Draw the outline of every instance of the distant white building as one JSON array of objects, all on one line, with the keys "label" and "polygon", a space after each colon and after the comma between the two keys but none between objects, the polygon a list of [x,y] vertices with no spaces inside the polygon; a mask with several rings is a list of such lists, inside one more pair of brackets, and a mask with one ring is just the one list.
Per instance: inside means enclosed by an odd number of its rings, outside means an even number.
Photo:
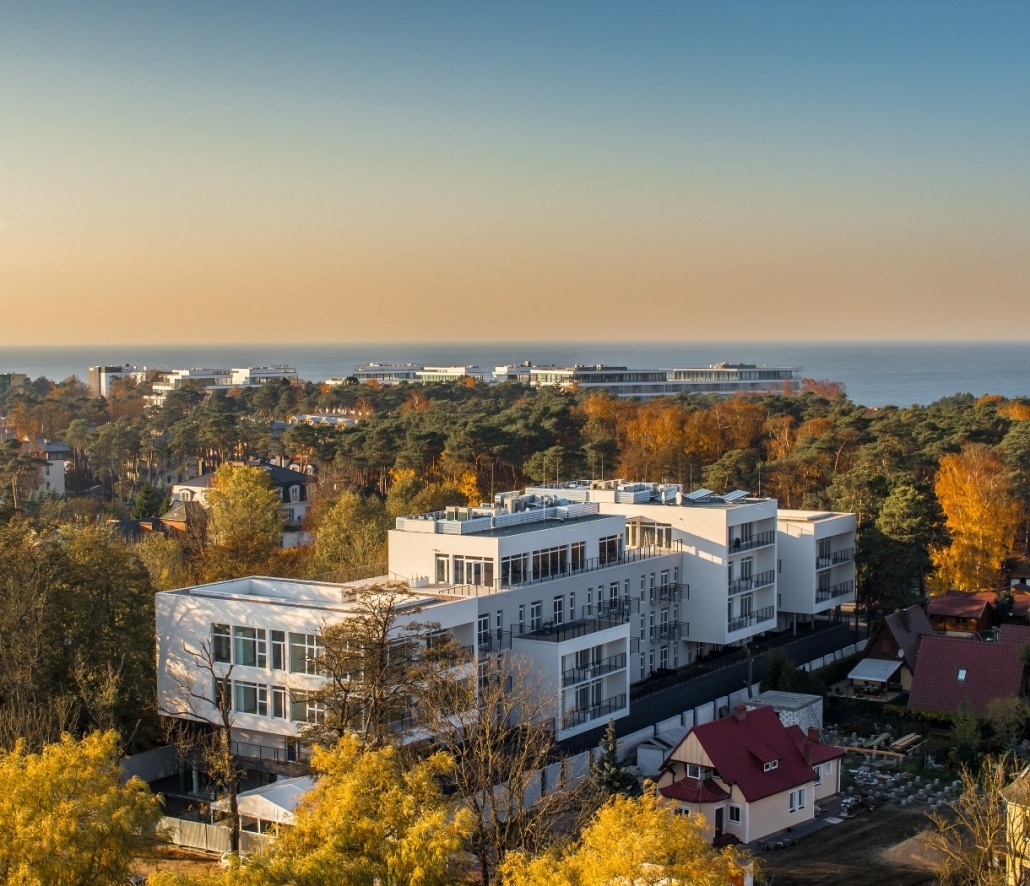
[{"label": "distant white building", "polygon": [[129,378],[139,384],[145,383],[147,376],[147,368],[128,364],[118,366],[92,366],[87,369],[87,385],[90,397],[108,397],[110,393],[111,382],[121,378]]},{"label": "distant white building", "polygon": [[288,366],[268,366],[264,367],[247,367],[227,369],[211,368],[181,368],[162,373],[160,378],[152,384],[152,393],[146,400],[151,405],[161,406],[168,394],[186,384],[192,384],[200,387],[209,392],[216,390],[231,390],[237,388],[258,387],[270,381],[296,381],[298,377],[296,369]]},{"label": "distant white building", "polygon": [[530,369],[530,383],[535,386],[604,390],[619,397],[646,401],[657,397],[696,393],[728,395],[735,393],[795,393],[801,389],[800,369],[787,367],[761,367],[754,364],[720,362],[707,367],[674,369],[632,369],[623,366],[593,365],[578,365],[564,368],[535,366]]},{"label": "distant white building", "polygon": [[[629,685],[663,669],[681,667],[708,651],[748,640],[776,628],[780,579],[776,502],[739,492],[719,496],[705,489],[686,494],[678,486],[618,481],[582,481],[498,494],[491,503],[399,518],[389,536],[389,573],[378,581],[403,580],[418,597],[422,621],[437,621],[463,645],[474,647],[478,666],[487,668],[493,657],[514,653],[529,661],[552,700],[557,739],[566,739],[630,712]],[[159,691],[166,700],[176,687],[174,674],[190,669],[190,658],[181,656],[182,645],[219,644],[232,667],[233,695],[246,741],[284,750],[305,720],[319,716],[303,696],[321,678],[291,667],[317,653],[317,633],[324,624],[347,618],[350,586],[261,577],[158,593]],[[801,613],[817,610],[819,560],[797,555],[798,589],[806,589],[812,600],[793,602]],[[829,535],[843,545],[847,529]]]}]

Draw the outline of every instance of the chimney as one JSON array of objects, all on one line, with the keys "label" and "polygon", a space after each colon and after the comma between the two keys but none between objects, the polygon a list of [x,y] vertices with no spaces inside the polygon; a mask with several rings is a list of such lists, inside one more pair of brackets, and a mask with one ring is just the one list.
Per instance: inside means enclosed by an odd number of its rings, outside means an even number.
[{"label": "chimney", "polygon": [[734,708],[733,715],[737,722],[742,723],[746,721],[747,713],[747,708],[745,704],[739,704]]},{"label": "chimney", "polygon": [[804,747],[804,755],[805,761],[808,765],[812,765],[812,746],[820,742],[820,732],[819,728],[810,726],[807,730],[806,740]]}]

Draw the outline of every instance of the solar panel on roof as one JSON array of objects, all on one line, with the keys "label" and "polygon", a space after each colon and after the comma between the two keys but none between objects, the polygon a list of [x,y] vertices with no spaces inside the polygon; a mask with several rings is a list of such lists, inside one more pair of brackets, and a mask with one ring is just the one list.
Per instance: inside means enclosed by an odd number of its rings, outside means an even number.
[{"label": "solar panel on roof", "polygon": [[683,496],[688,500],[696,502],[706,498],[714,494],[712,490],[701,488]]},{"label": "solar panel on roof", "polygon": [[738,489],[724,495],[723,500],[728,503],[731,502],[735,502],[747,498],[749,494],[748,492]]}]

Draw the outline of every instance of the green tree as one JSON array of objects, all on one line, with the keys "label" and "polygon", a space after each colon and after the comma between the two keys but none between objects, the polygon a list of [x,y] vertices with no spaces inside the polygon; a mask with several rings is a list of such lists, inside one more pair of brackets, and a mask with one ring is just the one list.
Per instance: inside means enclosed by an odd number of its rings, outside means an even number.
[{"label": "green tree", "polygon": [[600,754],[591,766],[591,785],[601,798],[605,800],[616,795],[637,796],[640,792],[640,786],[637,780],[629,771],[625,762],[619,759],[617,739],[614,720],[609,721],[599,746]]},{"label": "green tree", "polygon": [[125,884],[136,856],[150,848],[160,811],[160,802],[137,777],[123,784],[117,758],[118,738],[113,732],[91,734],[78,742],[67,736],[35,753],[27,753],[21,745],[0,757],[0,775],[5,789],[0,794],[0,882],[30,886],[65,886]]},{"label": "green tree", "polygon": [[207,580],[218,580],[260,573],[267,570],[276,551],[281,547],[284,517],[279,496],[273,487],[268,473],[260,467],[240,466],[225,464],[218,469],[207,496],[209,545],[205,553],[204,573]]},{"label": "green tree", "polygon": [[345,579],[349,571],[362,567],[381,565],[385,567],[375,574],[385,572],[387,532],[392,525],[381,500],[375,497],[366,497],[354,492],[343,492],[328,509],[321,509],[315,518],[315,540],[311,554],[311,571],[318,576],[338,575]]}]

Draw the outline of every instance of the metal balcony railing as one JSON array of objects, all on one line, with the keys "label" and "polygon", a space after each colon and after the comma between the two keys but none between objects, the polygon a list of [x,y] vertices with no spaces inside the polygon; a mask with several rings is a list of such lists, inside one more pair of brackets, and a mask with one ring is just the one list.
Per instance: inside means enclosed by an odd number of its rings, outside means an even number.
[{"label": "metal balcony railing", "polygon": [[776,575],[775,570],[769,570],[753,576],[730,581],[728,585],[729,594],[734,594],[754,590],[774,584]]},{"label": "metal balcony railing", "polygon": [[546,622],[535,628],[527,625],[520,625],[512,630],[513,636],[528,640],[561,643],[565,641],[627,624],[627,618],[615,615],[611,617],[585,618],[559,624]]},{"label": "metal balcony railing", "polygon": [[854,548],[848,548],[839,551],[833,552],[828,556],[820,556],[816,558],[816,568],[821,570],[845,563],[850,562],[854,559]]},{"label": "metal balcony railing", "polygon": [[512,630],[496,629],[479,632],[477,645],[480,653],[499,652],[511,648]]},{"label": "metal balcony railing", "polygon": [[603,718],[625,707],[627,703],[627,695],[623,693],[587,708],[570,711],[565,713],[562,719],[563,729],[569,729],[597,719]]},{"label": "metal balcony railing", "polygon": [[668,583],[657,588],[657,598],[659,602],[681,602],[685,594],[687,599],[689,599],[689,585],[685,583]]},{"label": "metal balcony railing", "polygon": [[569,686],[594,679],[626,668],[627,657],[624,652],[601,660],[583,668],[573,668],[563,672],[563,686]]},{"label": "metal balcony railing", "polygon": [[650,626],[650,639],[653,641],[668,640],[677,641],[689,638],[689,623],[677,621],[672,621]]},{"label": "metal balcony railing", "polygon": [[775,543],[776,532],[773,530],[754,534],[749,538],[733,539],[728,545],[730,553],[737,553],[771,545]]},{"label": "metal balcony railing", "polygon": [[832,587],[817,589],[816,596],[816,602],[822,602],[839,597],[850,595],[854,592],[854,580],[850,580],[830,586]]},{"label": "metal balcony railing", "polygon": [[763,622],[775,619],[775,606],[769,606],[749,614],[739,616],[728,621],[727,628],[727,633],[732,633]]}]

